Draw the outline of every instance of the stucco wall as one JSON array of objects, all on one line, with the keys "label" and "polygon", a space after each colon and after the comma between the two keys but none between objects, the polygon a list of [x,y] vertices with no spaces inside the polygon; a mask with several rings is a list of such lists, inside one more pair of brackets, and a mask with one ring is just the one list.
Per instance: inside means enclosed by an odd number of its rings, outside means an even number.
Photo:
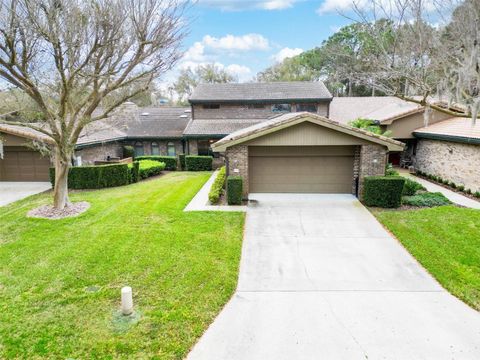
[{"label": "stucco wall", "polygon": [[[194,119],[264,119],[280,113],[274,112],[271,111],[272,104],[266,104],[264,108],[260,109],[249,108],[249,106],[245,105],[221,104],[219,109],[204,109],[202,104],[195,104],[193,107],[193,113]],[[328,102],[317,103],[317,114],[324,116],[327,116],[328,112]],[[292,104],[292,111],[295,111],[295,104]]]},{"label": "stucco wall", "polygon": [[423,139],[419,139],[416,152],[415,163],[415,168],[428,174],[439,176],[453,182],[458,185],[464,185],[466,189],[470,189],[473,191],[480,191],[480,145],[474,145],[444,141]]}]

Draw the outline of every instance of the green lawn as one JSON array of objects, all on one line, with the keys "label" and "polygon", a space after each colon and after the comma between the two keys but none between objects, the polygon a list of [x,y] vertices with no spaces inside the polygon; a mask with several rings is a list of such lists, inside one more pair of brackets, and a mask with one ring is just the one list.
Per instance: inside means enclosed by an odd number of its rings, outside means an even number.
[{"label": "green lawn", "polygon": [[419,210],[397,211],[374,211],[377,217],[402,243],[419,262],[450,292],[476,309],[480,311],[480,210],[476,210],[449,206],[439,207]]},{"label": "green lawn", "polygon": [[[209,177],[210,173],[173,172],[156,179],[114,189],[71,193],[72,201],[85,200],[91,202],[91,208],[79,217],[61,220],[30,219],[24,216],[28,210],[51,201],[50,195],[38,195],[0,209],[0,358],[103,359],[179,359],[185,356],[232,294],[236,285],[242,238],[244,215],[240,213],[183,213],[182,209]],[[121,287],[128,284],[133,288],[139,318],[126,322],[118,313]]]}]

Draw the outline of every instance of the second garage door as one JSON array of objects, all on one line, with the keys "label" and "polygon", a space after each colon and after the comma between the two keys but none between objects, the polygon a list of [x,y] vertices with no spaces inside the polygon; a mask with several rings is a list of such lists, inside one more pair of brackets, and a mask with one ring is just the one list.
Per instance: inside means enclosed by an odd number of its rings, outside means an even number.
[{"label": "second garage door", "polygon": [[351,193],[353,184],[354,146],[308,146],[304,147],[272,146],[249,146],[249,192],[284,193]]},{"label": "second garage door", "polygon": [[49,181],[49,172],[50,162],[48,156],[43,156],[38,152],[25,147],[4,147],[4,158],[0,160],[0,181]]}]

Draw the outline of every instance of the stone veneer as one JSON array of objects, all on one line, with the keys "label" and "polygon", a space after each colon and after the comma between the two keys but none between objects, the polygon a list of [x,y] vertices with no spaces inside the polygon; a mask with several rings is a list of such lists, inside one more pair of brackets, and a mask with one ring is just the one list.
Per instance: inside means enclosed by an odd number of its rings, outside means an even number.
[{"label": "stone veneer", "polygon": [[[385,173],[387,150],[384,146],[372,144],[373,145],[366,145],[358,146],[355,152],[354,159],[354,176],[352,180],[352,194],[356,193],[356,182],[358,177],[358,192],[360,200],[363,194],[363,178],[366,176],[384,175]],[[227,149],[226,153],[227,163],[227,175],[236,175],[240,176],[244,179],[243,190],[244,198],[248,198],[249,181],[248,164],[248,145],[237,145]]]},{"label": "stone veneer", "polygon": [[419,139],[417,146],[415,158],[415,169],[431,175],[439,176],[453,182],[457,185],[463,185],[467,189],[474,191],[480,191],[480,145],[459,143],[446,141],[423,139]]}]

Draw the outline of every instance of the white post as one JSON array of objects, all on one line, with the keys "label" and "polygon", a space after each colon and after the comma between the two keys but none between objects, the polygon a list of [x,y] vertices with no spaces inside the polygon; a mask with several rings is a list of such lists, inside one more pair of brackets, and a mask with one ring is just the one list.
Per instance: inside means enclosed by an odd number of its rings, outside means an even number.
[{"label": "white post", "polygon": [[128,286],[126,286],[121,289],[121,310],[123,315],[128,315],[132,314],[133,310],[133,305],[132,288]]}]

